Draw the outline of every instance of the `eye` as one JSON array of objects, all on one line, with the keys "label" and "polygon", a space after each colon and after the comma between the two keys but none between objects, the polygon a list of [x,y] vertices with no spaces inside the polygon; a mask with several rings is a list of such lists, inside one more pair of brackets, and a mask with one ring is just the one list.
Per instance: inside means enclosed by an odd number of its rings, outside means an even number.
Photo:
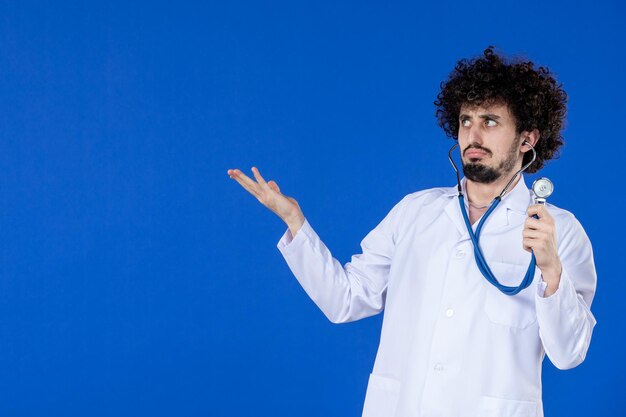
[{"label": "eye", "polygon": [[461,119],[461,126],[466,127],[468,127],[470,124],[470,120],[466,118],[462,118],[464,119]]},{"label": "eye", "polygon": [[492,127],[497,126],[497,122],[495,120],[491,119],[486,119],[485,123],[488,127]]}]

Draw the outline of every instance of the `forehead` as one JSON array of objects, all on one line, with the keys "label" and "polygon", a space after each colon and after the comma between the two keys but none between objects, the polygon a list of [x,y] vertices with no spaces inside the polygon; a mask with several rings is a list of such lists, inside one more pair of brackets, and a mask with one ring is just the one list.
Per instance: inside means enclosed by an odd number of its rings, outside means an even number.
[{"label": "forehead", "polygon": [[494,103],[492,104],[485,104],[481,105],[469,104],[463,104],[460,109],[460,114],[473,115],[477,115],[492,114],[497,115],[504,119],[512,119],[513,117],[511,113],[507,104],[503,103]]}]

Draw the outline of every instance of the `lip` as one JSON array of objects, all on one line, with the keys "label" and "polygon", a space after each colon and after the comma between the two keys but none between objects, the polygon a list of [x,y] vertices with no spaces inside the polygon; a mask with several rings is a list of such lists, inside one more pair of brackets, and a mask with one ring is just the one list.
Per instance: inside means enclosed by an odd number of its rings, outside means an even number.
[{"label": "lip", "polygon": [[472,159],[475,158],[481,158],[487,155],[487,152],[481,150],[475,149],[467,149],[465,153],[465,157],[468,158]]}]

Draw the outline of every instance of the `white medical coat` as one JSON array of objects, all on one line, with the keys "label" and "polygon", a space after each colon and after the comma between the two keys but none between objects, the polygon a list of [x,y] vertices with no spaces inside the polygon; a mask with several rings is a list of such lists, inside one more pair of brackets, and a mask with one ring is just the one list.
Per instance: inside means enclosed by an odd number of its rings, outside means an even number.
[{"label": "white medical coat", "polygon": [[[558,251],[563,268],[558,290],[549,297],[543,297],[545,286],[537,267],[533,284],[513,297],[505,295],[487,281],[477,268],[470,239],[460,210],[456,186],[418,191],[405,196],[361,242],[362,254],[354,255],[344,268],[333,256],[306,219],[294,239],[288,228],[277,245],[293,273],[309,296],[333,323],[350,322],[385,311],[379,347],[365,397],[363,417],[543,417],[541,378],[542,361],[546,353],[558,369],[572,368],[584,361],[596,320],[589,309],[597,286],[591,244],[581,225],[571,213],[547,203],[548,210],[555,220],[558,240]],[[529,267],[530,254],[522,248],[522,232],[528,206],[534,203],[522,177],[486,221],[480,236],[480,245],[492,271],[502,284],[518,286]]]}]

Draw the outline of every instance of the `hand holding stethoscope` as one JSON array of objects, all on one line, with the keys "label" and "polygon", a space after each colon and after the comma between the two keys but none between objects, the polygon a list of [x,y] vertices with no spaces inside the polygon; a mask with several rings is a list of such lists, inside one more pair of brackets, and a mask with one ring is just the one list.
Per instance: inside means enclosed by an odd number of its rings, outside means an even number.
[{"label": "hand holding stethoscope", "polygon": [[529,216],[525,222],[523,233],[523,245],[524,249],[532,253],[536,260],[536,265],[541,271],[543,279],[547,284],[547,286],[544,296],[548,296],[555,292],[559,284],[562,268],[558,252],[556,229],[554,220],[545,206],[546,198],[551,195],[554,189],[552,182],[546,178],[539,178],[533,184],[532,189],[535,196],[535,204],[530,206],[527,211]]}]

